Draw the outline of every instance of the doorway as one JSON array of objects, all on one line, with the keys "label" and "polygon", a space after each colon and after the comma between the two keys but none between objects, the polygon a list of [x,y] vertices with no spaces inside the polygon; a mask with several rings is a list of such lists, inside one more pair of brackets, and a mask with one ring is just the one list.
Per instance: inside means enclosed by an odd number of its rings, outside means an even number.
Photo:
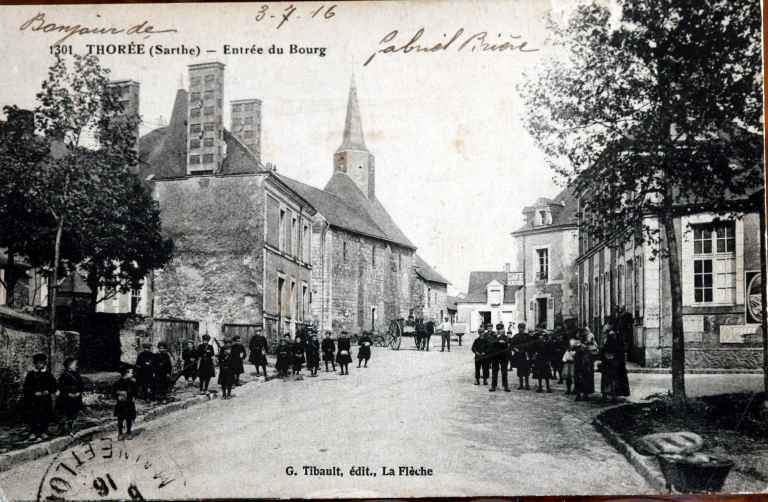
[{"label": "doorway", "polygon": [[489,311],[480,311],[479,313],[478,311],[480,318],[480,327],[490,324],[491,324],[492,320],[491,319],[491,312]]},{"label": "doorway", "polygon": [[536,328],[545,329],[547,328],[548,321],[547,314],[547,308],[548,298],[536,298]]}]

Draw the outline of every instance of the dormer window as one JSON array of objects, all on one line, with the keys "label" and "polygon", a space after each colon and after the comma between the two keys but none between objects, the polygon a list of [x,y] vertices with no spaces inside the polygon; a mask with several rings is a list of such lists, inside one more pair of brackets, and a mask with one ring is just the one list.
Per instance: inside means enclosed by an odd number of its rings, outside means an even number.
[{"label": "dormer window", "polygon": [[502,302],[502,288],[489,288],[487,292],[488,296],[488,303],[491,305],[500,305]]},{"label": "dormer window", "polygon": [[539,210],[538,213],[538,224],[541,225],[546,225],[551,224],[551,215],[548,210]]}]

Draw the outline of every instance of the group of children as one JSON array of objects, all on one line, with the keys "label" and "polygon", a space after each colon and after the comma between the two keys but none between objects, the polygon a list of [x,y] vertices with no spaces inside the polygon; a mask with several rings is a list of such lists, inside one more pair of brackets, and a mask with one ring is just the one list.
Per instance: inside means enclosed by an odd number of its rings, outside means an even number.
[{"label": "group of children", "polygon": [[519,382],[518,390],[531,390],[529,378],[533,377],[537,382],[536,392],[553,392],[549,381],[557,379],[558,384],[566,384],[566,395],[575,394],[576,401],[586,400],[595,390],[595,361],[600,360],[599,370],[602,374],[601,391],[604,400],[609,396],[615,401],[620,396],[630,395],[624,359],[624,348],[620,337],[608,323],[605,329],[606,344],[600,348],[589,328],[582,328],[571,333],[561,331],[553,333],[542,330],[527,332],[525,324],[520,322],[517,333],[513,334],[511,324],[505,334],[504,324],[497,324],[495,332],[489,324],[478,329],[478,336],[473,343],[472,350],[475,356],[475,385],[480,385],[481,374],[484,385],[488,385],[489,369],[494,364],[494,372],[490,390],[496,390],[498,366],[505,366],[501,369],[503,389],[508,392],[507,371],[514,369]]},{"label": "group of children", "polygon": [[[287,378],[290,370],[295,377],[301,378],[301,370],[305,363],[311,377],[316,377],[319,371],[321,359],[328,373],[330,364],[335,373],[337,362],[340,367],[341,375],[349,375],[349,365],[352,361],[351,350],[351,340],[347,331],[343,331],[335,342],[331,337],[331,332],[326,332],[321,344],[318,340],[317,333],[309,330],[300,330],[292,341],[288,333],[279,341],[276,352],[276,369],[280,378]],[[364,331],[362,335],[358,340],[358,369],[362,365],[366,368],[371,356],[371,349],[372,341],[370,335]]]}]

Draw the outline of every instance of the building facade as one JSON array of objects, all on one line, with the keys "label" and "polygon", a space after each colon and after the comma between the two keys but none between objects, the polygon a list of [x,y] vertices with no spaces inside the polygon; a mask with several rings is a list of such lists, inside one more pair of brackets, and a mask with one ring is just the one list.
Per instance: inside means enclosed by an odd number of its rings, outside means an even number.
[{"label": "building facade", "polygon": [[516,252],[516,278],[521,287],[516,293],[517,317],[532,327],[552,330],[559,326],[575,325],[578,315],[578,285],[575,265],[579,253],[578,238],[577,201],[567,188],[553,199],[539,198],[534,205],[524,207],[525,225],[512,233]]},{"label": "building facade", "polygon": [[512,327],[523,320],[519,314],[516,303],[516,294],[521,286],[515,284],[514,277],[508,266],[506,271],[474,271],[470,273],[467,295],[456,300],[457,318],[458,322],[466,324],[470,332],[476,332],[479,327],[489,323],[495,325],[502,322],[507,328],[511,323]]},{"label": "building facade", "polygon": [[447,287],[450,282],[437,272],[424,260],[418,254],[415,255],[414,276],[412,281],[411,300],[413,313],[408,313],[417,319],[432,320],[438,323],[449,317]]},{"label": "building facade", "polygon": [[[686,367],[726,369],[743,368],[760,368],[762,364],[762,344],[759,315],[760,261],[759,218],[757,213],[748,213],[729,219],[707,211],[676,217],[675,224],[681,270]],[[622,316],[630,321],[631,331],[626,340],[629,359],[647,367],[669,367],[671,363],[672,329],[671,299],[668,260],[656,257],[650,246],[630,238],[624,241],[594,242],[583,230],[580,234],[580,254],[577,261],[580,281],[579,294],[579,322],[599,333],[608,319]],[[652,228],[659,228],[658,221],[650,218],[645,223]]]}]

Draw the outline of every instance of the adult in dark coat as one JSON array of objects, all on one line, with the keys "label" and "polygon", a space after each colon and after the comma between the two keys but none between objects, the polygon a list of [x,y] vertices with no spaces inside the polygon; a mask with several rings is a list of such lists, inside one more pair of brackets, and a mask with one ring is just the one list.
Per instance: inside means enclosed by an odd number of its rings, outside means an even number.
[{"label": "adult in dark coat", "polygon": [[478,335],[471,346],[471,350],[474,355],[475,373],[475,385],[480,385],[480,378],[482,373],[483,386],[488,384],[490,359],[489,358],[488,353],[490,349],[489,342],[484,329],[478,329]]},{"label": "adult in dark coat", "polygon": [[550,380],[552,377],[550,363],[552,358],[551,351],[551,346],[545,338],[545,333],[541,331],[534,333],[530,351],[531,360],[533,369],[533,376],[538,382],[536,393],[543,393],[542,380],[546,382],[546,392],[551,393]]},{"label": "adult in dark coat", "polygon": [[276,351],[276,361],[275,366],[279,376],[282,378],[287,378],[289,369],[290,369],[292,362],[292,345],[290,339],[290,335],[286,334],[279,342]]},{"label": "adult in dark coat", "polygon": [[508,379],[508,368],[510,345],[510,341],[505,332],[503,324],[499,323],[496,327],[497,328],[496,337],[490,344],[489,355],[491,359],[492,372],[491,377],[491,385],[490,392],[495,392],[497,388],[499,372],[501,372],[502,385],[505,392],[509,392]]},{"label": "adult in dark coat", "polygon": [[300,375],[303,364],[304,366],[305,360],[306,344],[304,340],[304,333],[296,336],[292,345],[292,367],[294,375]]},{"label": "adult in dark coat", "polygon": [[190,340],[185,342],[185,347],[182,352],[183,369],[182,373],[188,385],[191,383],[193,384],[197,376],[198,356],[197,352],[192,341]]},{"label": "adult in dark coat", "polygon": [[233,361],[233,368],[235,379],[235,385],[240,385],[240,376],[244,371],[244,361],[247,355],[245,347],[242,345],[240,336],[235,335],[232,340],[231,350]]},{"label": "adult in dark coat", "polygon": [[372,341],[370,336],[368,332],[363,332],[362,336],[359,338],[358,343],[359,347],[357,356],[358,360],[358,367],[359,369],[361,364],[364,360],[364,367],[367,367],[367,364],[371,357],[371,349]]},{"label": "adult in dark coat", "polygon": [[603,346],[600,350],[601,382],[601,393],[604,401],[610,395],[613,402],[617,401],[618,396],[628,396],[630,393],[627,373],[626,368],[624,347],[621,340],[622,335],[613,329],[609,324],[606,330],[605,342]]},{"label": "adult in dark coat", "polygon": [[519,390],[525,389],[530,390],[529,378],[530,370],[529,349],[532,341],[530,336],[526,331],[526,323],[518,323],[518,332],[511,338],[510,342],[512,357],[512,366],[516,368],[516,371],[519,382]]},{"label": "adult in dark coat", "polygon": [[61,428],[63,432],[70,433],[73,429],[74,423],[82,407],[82,394],[84,389],[83,382],[78,370],[78,361],[74,358],[67,358],[64,362],[64,370],[60,376],[58,382],[58,386],[59,394],[57,402],[57,407],[59,411],[64,417],[64,421]]},{"label": "adult in dark coat", "polygon": [[132,430],[132,426],[136,416],[135,398],[137,393],[137,383],[134,378],[134,371],[132,366],[124,366],[121,371],[121,377],[113,386],[112,392],[116,402],[114,410],[114,414],[117,418],[118,426],[118,439],[121,440],[125,438],[124,429],[130,438]]},{"label": "adult in dark coat", "polygon": [[415,321],[414,332],[415,342],[417,350],[424,350],[425,346],[426,336],[426,328],[422,318],[420,318]]},{"label": "adult in dark coat", "polygon": [[231,396],[231,391],[235,381],[235,372],[237,368],[237,362],[233,352],[231,342],[227,339],[225,339],[224,344],[219,353],[218,358],[219,371],[218,376],[218,382],[221,387],[223,399],[229,399]]},{"label": "adult in dark coat", "polygon": [[154,370],[155,378],[155,395],[158,397],[164,397],[168,392],[172,384],[172,379],[173,363],[168,349],[168,345],[164,342],[160,342],[158,345],[158,352],[155,356],[154,361],[155,366]]},{"label": "adult in dark coat", "polygon": [[197,347],[198,361],[198,375],[200,392],[207,393],[210,381],[216,375],[214,359],[215,357],[215,352],[213,347],[210,343],[210,337],[208,334],[204,334],[202,338],[203,343],[202,343]]},{"label": "adult in dark coat", "polygon": [[307,367],[310,371],[310,376],[316,377],[320,362],[320,344],[317,338],[317,334],[312,333],[305,346],[306,354]]},{"label": "adult in dark coat", "polygon": [[47,438],[48,427],[52,417],[53,397],[57,390],[56,380],[47,367],[47,357],[43,354],[34,354],[33,359],[34,369],[27,373],[23,387],[25,409],[30,429],[30,439]]},{"label": "adult in dark coat", "polygon": [[346,331],[342,331],[341,335],[338,339],[338,343],[337,362],[339,363],[342,375],[348,375],[348,365],[352,362],[351,351],[351,342]]},{"label": "adult in dark coat", "polygon": [[136,381],[138,385],[140,395],[146,402],[155,398],[154,392],[155,388],[155,354],[151,351],[152,345],[149,343],[142,343],[143,350],[138,355],[135,364]]},{"label": "adult in dark coat", "polygon": [[266,369],[267,365],[267,360],[266,355],[268,348],[267,338],[265,337],[260,330],[250,339],[249,346],[250,353],[249,358],[249,362],[255,366],[257,377],[259,374],[259,368],[262,367],[265,380],[267,377],[267,373]]},{"label": "adult in dark coat", "polygon": [[334,340],[331,337],[330,331],[327,331],[325,337],[322,341],[321,349],[322,351],[322,359],[325,364],[326,372],[328,372],[328,363],[330,362],[332,366],[334,373],[335,371],[335,351],[336,349]]},{"label": "adult in dark coat", "polygon": [[588,328],[583,328],[581,332],[581,339],[580,343],[576,348],[576,354],[574,359],[575,381],[574,389],[576,396],[576,401],[586,400],[595,391],[594,378],[594,359],[598,352],[598,348],[593,335]]}]

